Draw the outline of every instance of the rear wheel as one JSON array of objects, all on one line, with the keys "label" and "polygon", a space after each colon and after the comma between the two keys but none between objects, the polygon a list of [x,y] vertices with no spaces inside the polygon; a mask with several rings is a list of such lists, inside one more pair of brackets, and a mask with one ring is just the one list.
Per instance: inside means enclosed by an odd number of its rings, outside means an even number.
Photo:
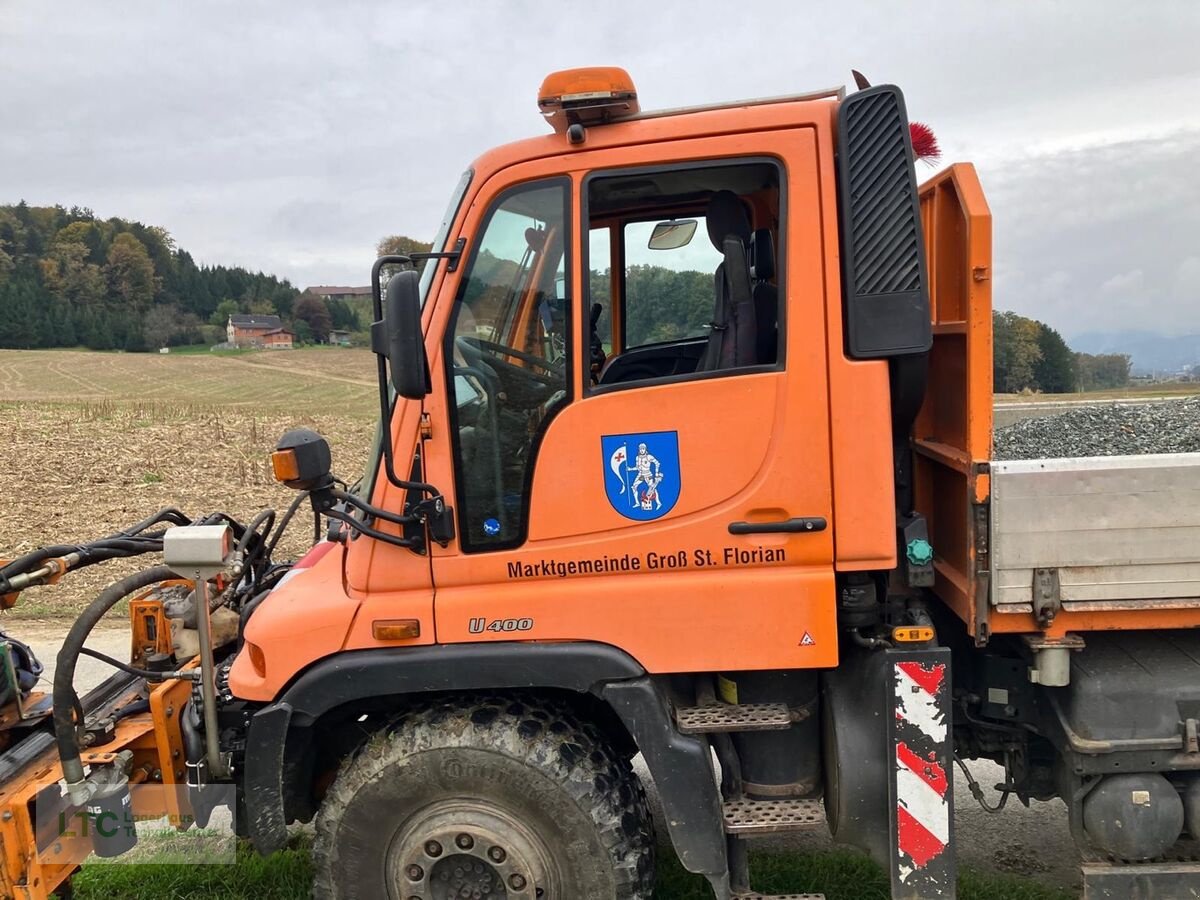
[{"label": "rear wheel", "polygon": [[315,897],[324,898],[380,898],[440,900],[459,898],[646,900],[652,893],[654,841],[643,788],[629,767],[592,724],[582,722],[564,705],[515,697],[444,701],[409,712],[372,739],[344,764],[323,803],[317,820]]}]

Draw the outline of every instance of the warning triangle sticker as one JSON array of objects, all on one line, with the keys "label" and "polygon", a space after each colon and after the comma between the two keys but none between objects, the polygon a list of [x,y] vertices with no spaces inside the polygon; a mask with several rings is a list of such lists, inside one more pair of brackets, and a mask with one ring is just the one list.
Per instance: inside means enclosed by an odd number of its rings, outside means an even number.
[{"label": "warning triangle sticker", "polygon": [[809,632],[806,631],[803,636],[800,642],[800,646],[814,646],[816,642]]}]

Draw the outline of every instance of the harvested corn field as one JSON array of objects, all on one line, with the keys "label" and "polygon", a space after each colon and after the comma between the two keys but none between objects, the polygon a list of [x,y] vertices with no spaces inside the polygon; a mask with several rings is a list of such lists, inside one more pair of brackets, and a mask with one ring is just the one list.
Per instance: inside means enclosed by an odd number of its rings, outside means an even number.
[{"label": "harvested corn field", "polygon": [[[221,510],[245,522],[262,507],[284,508],[296,495],[273,481],[267,456],[281,433],[291,427],[312,427],[330,439],[336,473],[352,481],[361,473],[375,428],[376,413],[370,354],[353,351],[321,350],[218,357],[0,351],[0,479],[6,500],[0,506],[0,559],[12,558],[44,544],[91,539],[107,535],[166,506],[177,506],[189,516]],[[6,615],[70,616],[108,583],[143,566],[144,560],[132,559],[81,570],[56,587],[30,590],[16,609]],[[284,540],[285,554],[300,553],[311,539],[311,519],[301,514]]]}]

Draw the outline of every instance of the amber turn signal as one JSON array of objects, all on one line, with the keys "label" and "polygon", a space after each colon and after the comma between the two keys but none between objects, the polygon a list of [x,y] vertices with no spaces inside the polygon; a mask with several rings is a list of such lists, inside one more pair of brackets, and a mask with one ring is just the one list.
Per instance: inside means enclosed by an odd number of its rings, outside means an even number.
[{"label": "amber turn signal", "polygon": [[266,676],[266,663],[265,656],[261,648],[249,641],[245,641],[245,646],[247,647],[251,663],[256,673],[260,678]]},{"label": "amber turn signal", "polygon": [[285,483],[299,479],[300,475],[298,459],[293,449],[275,450],[271,455],[271,462],[275,480]]},{"label": "amber turn signal", "polygon": [[894,641],[900,643],[924,643],[934,640],[934,628],[927,626],[899,626],[892,629],[892,636]]},{"label": "amber turn signal", "polygon": [[382,641],[409,640],[419,638],[421,633],[419,620],[413,619],[393,619],[391,620],[375,620],[372,624],[372,632],[374,639]]}]

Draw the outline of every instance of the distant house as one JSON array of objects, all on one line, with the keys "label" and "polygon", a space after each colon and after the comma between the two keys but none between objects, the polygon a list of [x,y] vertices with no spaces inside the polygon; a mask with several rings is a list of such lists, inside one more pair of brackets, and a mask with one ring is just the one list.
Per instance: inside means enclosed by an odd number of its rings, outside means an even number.
[{"label": "distant house", "polygon": [[238,348],[293,349],[294,334],[283,327],[279,316],[271,315],[239,315],[230,315],[227,325],[227,340],[230,345]]},{"label": "distant house", "polygon": [[361,297],[370,297],[372,293],[371,286],[360,287],[319,285],[306,288],[305,292],[321,297],[327,301],[337,300],[346,301]]},{"label": "distant house", "polygon": [[273,349],[277,350],[284,349],[289,350],[293,349],[294,343],[294,334],[286,329],[282,328],[263,333],[261,346],[265,349],[271,350]]},{"label": "distant house", "polygon": [[346,330],[334,329],[329,332],[328,344],[333,345],[347,347],[351,346],[351,332]]}]

